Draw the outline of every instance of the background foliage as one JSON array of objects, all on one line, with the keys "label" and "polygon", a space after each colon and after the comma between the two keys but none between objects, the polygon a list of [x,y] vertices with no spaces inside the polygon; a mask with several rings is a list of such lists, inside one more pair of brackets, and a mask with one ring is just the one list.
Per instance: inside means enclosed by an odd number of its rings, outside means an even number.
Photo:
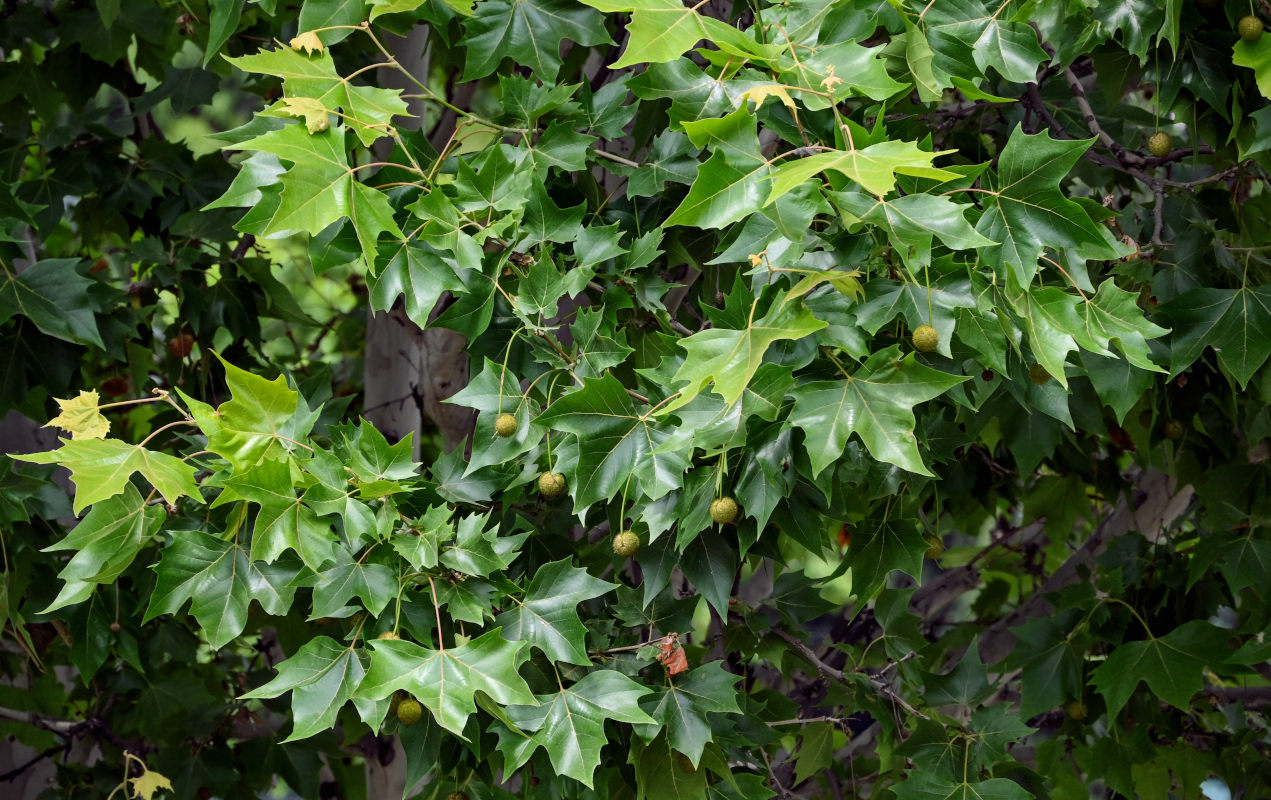
[{"label": "background foliage", "polygon": [[[0,465],[2,727],[13,746],[6,781],[29,797],[191,796],[637,798],[1267,796],[1270,544],[1266,528],[1271,334],[1267,161],[1271,135],[1271,37],[1239,39],[1236,21],[1271,10],[1234,2],[718,2],[666,0],[361,0],[13,3],[0,8],[0,331],[7,458]],[[447,401],[473,413],[393,441],[360,417],[368,310],[463,336],[473,378]],[[629,528],[643,543],[633,559],[615,555],[611,538]],[[712,520],[713,499],[737,498],[736,522]],[[539,492],[543,472],[564,475],[563,496]],[[24,419],[50,423],[64,438],[43,440]],[[911,336],[923,324],[939,334],[919,352]],[[412,697],[424,707],[418,723],[398,721]]]}]

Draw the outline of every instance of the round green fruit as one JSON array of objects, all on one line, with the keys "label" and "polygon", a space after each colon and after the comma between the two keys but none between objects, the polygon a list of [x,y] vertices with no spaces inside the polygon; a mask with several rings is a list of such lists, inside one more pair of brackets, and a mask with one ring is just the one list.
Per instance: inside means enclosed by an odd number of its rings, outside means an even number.
[{"label": "round green fruit", "polygon": [[633,556],[639,551],[641,544],[639,536],[630,530],[625,530],[613,537],[612,546],[614,553],[624,558],[628,558]]},{"label": "round green fruit", "polygon": [[1247,42],[1254,42],[1260,39],[1264,31],[1264,23],[1257,17],[1251,14],[1240,19],[1237,26],[1237,30],[1241,39]]},{"label": "round green fruit", "polygon": [[495,433],[500,437],[506,438],[515,435],[519,427],[519,423],[513,415],[507,413],[503,413],[498,416],[495,421],[494,426]]},{"label": "round green fruit", "polygon": [[1148,149],[1151,154],[1156,157],[1162,157],[1169,153],[1173,147],[1172,139],[1169,134],[1162,131],[1157,131],[1150,136],[1147,143]]},{"label": "round green fruit", "polygon": [[1184,427],[1181,421],[1174,419],[1170,419],[1165,424],[1163,433],[1166,439],[1172,441],[1176,441],[1181,438],[1184,432]]},{"label": "round green fruit", "polygon": [[736,520],[738,513],[738,504],[734,498],[727,496],[723,496],[712,501],[709,511],[713,521],[718,524],[729,524]]},{"label": "round green fruit", "polygon": [[932,352],[936,350],[939,344],[939,333],[935,328],[929,325],[921,325],[913,331],[911,338],[912,343],[916,350],[925,353]]},{"label": "round green fruit", "polygon": [[1028,376],[1030,381],[1039,386],[1047,384],[1053,378],[1048,371],[1039,364],[1034,362],[1028,366]]},{"label": "round green fruit", "polygon": [[564,493],[566,489],[566,479],[562,473],[544,472],[538,477],[538,487],[541,494],[548,499],[558,497]]},{"label": "round green fruit", "polygon": [[943,541],[938,537],[932,534],[927,534],[924,538],[929,546],[925,553],[926,558],[932,560],[938,559],[945,551],[945,547]]},{"label": "round green fruit", "polygon": [[1069,718],[1078,721],[1085,719],[1088,714],[1088,710],[1086,705],[1081,699],[1070,701],[1065,707],[1065,712]]},{"label": "round green fruit", "polygon": [[422,716],[422,707],[418,700],[411,698],[407,698],[398,703],[396,711],[396,715],[400,723],[404,725],[410,725],[419,721]]}]

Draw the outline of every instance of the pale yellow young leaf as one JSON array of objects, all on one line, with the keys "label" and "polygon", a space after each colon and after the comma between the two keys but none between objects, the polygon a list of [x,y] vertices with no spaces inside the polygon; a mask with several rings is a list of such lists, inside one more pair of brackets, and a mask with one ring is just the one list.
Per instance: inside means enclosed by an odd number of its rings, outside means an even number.
[{"label": "pale yellow young leaf", "polygon": [[109,421],[100,413],[98,391],[81,391],[78,397],[71,399],[56,399],[62,412],[43,427],[58,427],[70,432],[73,439],[101,439],[106,437],[110,427]]},{"label": "pale yellow young leaf", "polygon": [[279,101],[277,110],[291,116],[304,119],[307,128],[310,133],[318,133],[325,130],[329,127],[329,117],[331,112],[320,100],[310,97],[298,96],[300,97],[286,97]]},{"label": "pale yellow young leaf", "polygon": [[747,100],[754,100],[756,109],[762,106],[769,97],[776,97],[788,108],[794,111],[796,106],[786,87],[781,84],[772,83],[757,85],[742,92],[737,101],[738,107]]},{"label": "pale yellow young leaf", "polygon": [[307,31],[291,39],[289,43],[292,49],[298,51],[304,49],[307,54],[312,55],[315,51],[320,52],[324,49],[324,45],[315,31]]},{"label": "pale yellow young leaf", "polygon": [[146,800],[151,800],[154,794],[161,789],[172,790],[172,784],[167,777],[155,771],[143,768],[143,773],[138,777],[131,779],[135,795]]}]

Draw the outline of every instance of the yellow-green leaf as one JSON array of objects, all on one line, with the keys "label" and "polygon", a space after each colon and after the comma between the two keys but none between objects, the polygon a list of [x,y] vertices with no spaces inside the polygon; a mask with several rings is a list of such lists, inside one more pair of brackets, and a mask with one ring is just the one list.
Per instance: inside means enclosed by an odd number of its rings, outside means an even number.
[{"label": "yellow-green leaf", "polygon": [[62,412],[43,427],[58,427],[71,433],[74,440],[106,438],[111,423],[99,412],[99,392],[82,390],[77,398],[69,399],[56,398]]}]

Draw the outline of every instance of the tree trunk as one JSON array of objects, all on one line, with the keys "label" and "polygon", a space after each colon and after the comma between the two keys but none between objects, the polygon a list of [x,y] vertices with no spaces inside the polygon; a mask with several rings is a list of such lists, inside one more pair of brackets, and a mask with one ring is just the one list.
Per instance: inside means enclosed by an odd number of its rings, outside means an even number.
[{"label": "tree trunk", "polygon": [[[448,451],[466,439],[474,426],[471,411],[442,402],[466,385],[469,378],[468,359],[465,352],[466,338],[457,332],[441,329],[423,330],[406,316],[399,303],[391,312],[370,313],[364,363],[364,416],[394,442],[413,432],[415,458],[420,456],[420,441],[426,418],[440,429]],[[405,36],[387,43],[400,63],[416,77],[426,82],[429,74],[428,25],[419,25]],[[404,76],[394,71],[384,71],[381,78],[387,88],[399,88],[408,94],[417,94],[419,89]],[[415,98],[408,102],[413,118],[407,122],[413,127],[424,126],[426,109],[421,100]]]}]

